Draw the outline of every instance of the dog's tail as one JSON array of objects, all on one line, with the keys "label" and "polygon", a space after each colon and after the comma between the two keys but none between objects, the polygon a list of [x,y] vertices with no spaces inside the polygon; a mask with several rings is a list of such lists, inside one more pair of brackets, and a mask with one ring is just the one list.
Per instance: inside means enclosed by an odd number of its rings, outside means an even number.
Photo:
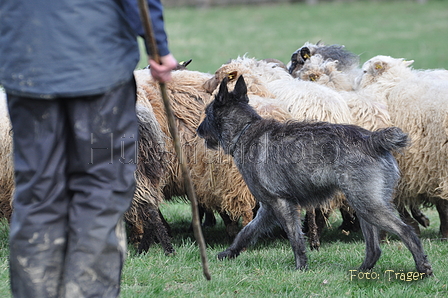
[{"label": "dog's tail", "polygon": [[404,148],[408,146],[410,142],[408,135],[401,130],[400,128],[396,127],[390,127],[378,130],[373,132],[369,139],[371,143],[372,147],[375,151],[380,152],[384,150],[389,151],[399,151]]}]

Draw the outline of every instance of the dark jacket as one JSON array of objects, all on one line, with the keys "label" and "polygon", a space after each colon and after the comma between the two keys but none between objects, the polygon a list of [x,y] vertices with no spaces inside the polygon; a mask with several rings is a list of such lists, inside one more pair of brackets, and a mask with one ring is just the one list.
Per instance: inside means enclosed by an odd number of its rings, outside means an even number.
[{"label": "dark jacket", "polygon": [[[0,82],[9,93],[21,96],[44,98],[70,97],[101,94],[131,79],[135,67],[139,60],[139,51],[136,36],[143,33],[137,7],[137,0],[1,0],[0,5]],[[164,28],[162,6],[159,0],[148,0],[155,34],[159,47],[159,54],[163,56],[169,53]]]}]

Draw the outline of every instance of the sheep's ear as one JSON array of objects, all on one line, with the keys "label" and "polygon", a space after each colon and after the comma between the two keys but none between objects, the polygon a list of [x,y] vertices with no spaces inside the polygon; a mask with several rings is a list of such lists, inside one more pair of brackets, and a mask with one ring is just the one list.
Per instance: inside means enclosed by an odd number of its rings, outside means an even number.
[{"label": "sheep's ear", "polygon": [[235,85],[234,92],[235,96],[239,99],[244,99],[244,101],[248,102],[247,93],[247,87],[242,74],[238,79]]},{"label": "sheep's ear", "polygon": [[309,75],[309,80],[312,81],[318,81],[320,77],[318,74],[315,74],[313,73]]},{"label": "sheep's ear", "polygon": [[228,79],[226,76],[221,82],[219,89],[219,92],[216,94],[215,99],[215,103],[219,105],[224,105],[228,97],[228,89],[227,87]]},{"label": "sheep's ear", "polygon": [[375,62],[373,66],[373,72],[375,75],[379,75],[383,73],[387,68],[387,63],[383,61],[377,61],[379,62]]},{"label": "sheep's ear", "polygon": [[404,62],[406,67],[408,67],[414,63],[414,60],[406,60],[402,61]]},{"label": "sheep's ear", "polygon": [[310,58],[311,58],[311,53],[308,47],[302,47],[300,51],[300,54],[303,60],[305,61]]},{"label": "sheep's ear", "polygon": [[238,72],[236,71],[231,71],[233,72],[229,72],[227,75],[228,80],[229,82],[235,80],[237,78],[238,74]]}]

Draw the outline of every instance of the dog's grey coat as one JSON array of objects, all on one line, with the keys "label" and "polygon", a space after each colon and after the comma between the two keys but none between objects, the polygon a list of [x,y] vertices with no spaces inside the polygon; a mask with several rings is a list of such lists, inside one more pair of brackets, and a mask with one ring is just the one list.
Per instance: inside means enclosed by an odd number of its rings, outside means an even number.
[{"label": "dog's grey coat", "polygon": [[304,239],[300,227],[299,206],[312,206],[327,200],[337,191],[342,191],[360,218],[362,228],[366,243],[366,257],[360,269],[364,270],[371,269],[382,254],[379,245],[378,230],[382,229],[397,234],[413,254],[418,271],[431,276],[432,270],[424,252],[420,241],[412,229],[397,217],[390,202],[399,176],[399,170],[396,162],[390,151],[401,149],[407,145],[408,137],[398,128],[394,127],[372,132],[354,125],[340,125],[323,122],[305,122],[293,121],[282,123],[275,120],[262,119],[248,104],[247,89],[242,75],[236,83],[234,91],[229,93],[227,89],[227,80],[224,79],[214,101],[206,108],[206,117],[198,129],[199,136],[205,139],[208,147],[216,149],[220,145],[226,152],[231,153],[237,166],[250,190],[261,206],[254,220],[243,228],[229,248],[218,255],[219,259],[237,257],[239,253],[259,236],[268,231],[276,224],[280,224],[287,234],[293,249],[297,268],[305,268],[307,264]]}]

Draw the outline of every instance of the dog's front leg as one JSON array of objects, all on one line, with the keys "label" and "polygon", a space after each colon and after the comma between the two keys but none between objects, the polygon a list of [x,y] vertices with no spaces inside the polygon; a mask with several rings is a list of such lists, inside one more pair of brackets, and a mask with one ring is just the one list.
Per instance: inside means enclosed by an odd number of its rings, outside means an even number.
[{"label": "dog's front leg", "polygon": [[278,198],[272,205],[273,211],[277,220],[281,225],[287,234],[289,240],[294,254],[295,260],[296,269],[307,270],[307,261],[305,241],[301,228],[300,211],[300,206],[294,202],[284,199]]},{"label": "dog's front leg", "polygon": [[274,215],[271,208],[264,204],[260,203],[260,207],[257,213],[255,218],[240,231],[231,245],[224,251],[218,254],[218,259],[233,258],[237,257],[243,249],[247,248],[247,245],[254,244],[259,236],[271,230],[271,229],[276,222]]}]

